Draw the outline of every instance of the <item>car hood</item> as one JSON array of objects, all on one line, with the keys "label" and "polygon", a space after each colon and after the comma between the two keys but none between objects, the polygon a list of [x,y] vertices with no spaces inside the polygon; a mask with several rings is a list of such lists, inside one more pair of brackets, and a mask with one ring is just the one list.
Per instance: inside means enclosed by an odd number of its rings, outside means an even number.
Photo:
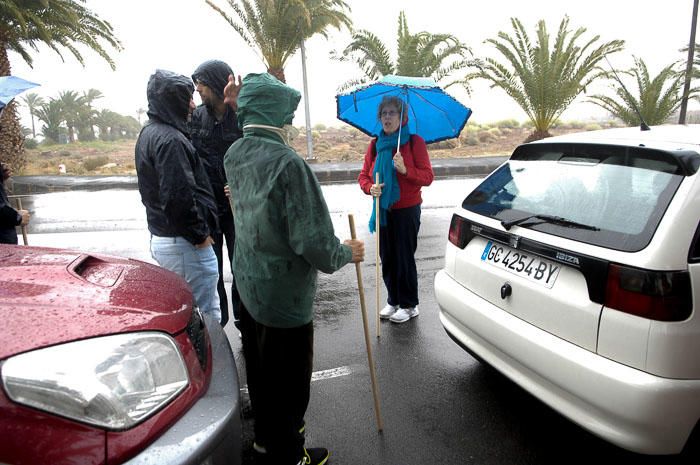
[{"label": "car hood", "polygon": [[64,342],[112,334],[148,330],[163,331],[171,335],[185,329],[191,315],[192,296],[185,281],[176,274],[156,266],[135,260],[56,249],[0,245],[0,317],[4,323],[0,327],[0,360],[18,353]]}]

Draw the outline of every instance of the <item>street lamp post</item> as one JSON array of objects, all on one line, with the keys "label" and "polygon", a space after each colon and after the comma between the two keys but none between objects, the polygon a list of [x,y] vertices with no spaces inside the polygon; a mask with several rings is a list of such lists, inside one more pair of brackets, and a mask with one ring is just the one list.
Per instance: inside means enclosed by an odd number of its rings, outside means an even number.
[{"label": "street lamp post", "polygon": [[307,150],[307,155],[306,160],[315,160],[313,153],[312,135],[311,131],[310,120],[309,99],[307,79],[306,63],[306,59],[304,42],[302,39],[300,46],[302,65],[303,85],[305,108],[305,122],[306,128]]},{"label": "street lamp post", "polygon": [[679,124],[686,124],[686,119],[687,107],[689,94],[692,69],[695,47],[695,39],[697,23],[698,7],[698,0],[694,0],[690,40],[688,48],[688,55],[686,67],[685,80],[683,94],[680,111]]}]

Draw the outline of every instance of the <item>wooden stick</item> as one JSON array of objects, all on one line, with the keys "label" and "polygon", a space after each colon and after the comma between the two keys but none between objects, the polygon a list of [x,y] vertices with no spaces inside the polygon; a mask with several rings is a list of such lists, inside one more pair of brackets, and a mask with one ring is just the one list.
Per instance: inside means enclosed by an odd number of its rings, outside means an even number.
[{"label": "wooden stick", "polygon": [[[379,398],[379,391],[376,378],[375,367],[372,355],[369,333],[368,317],[365,304],[364,291],[362,282],[361,263],[355,263],[362,316],[363,320],[364,336],[365,340],[373,394],[375,414],[377,423],[377,428],[380,433],[383,429]],[[352,239],[356,239],[356,234],[353,214],[349,214],[348,216]]]},{"label": "wooden stick", "polygon": [[[23,243],[25,246],[28,245],[27,229],[27,225],[21,225],[21,230],[23,238]],[[21,198],[18,197],[17,200],[18,210],[23,210]]]},{"label": "wooden stick", "polygon": [[[380,338],[381,334],[380,309],[380,297],[381,293],[380,288],[380,273],[381,275],[380,266],[380,198],[378,195],[375,199],[375,225],[376,247],[376,298],[376,329],[377,333],[376,337]],[[376,184],[379,184],[380,179],[379,172],[376,172]]]}]

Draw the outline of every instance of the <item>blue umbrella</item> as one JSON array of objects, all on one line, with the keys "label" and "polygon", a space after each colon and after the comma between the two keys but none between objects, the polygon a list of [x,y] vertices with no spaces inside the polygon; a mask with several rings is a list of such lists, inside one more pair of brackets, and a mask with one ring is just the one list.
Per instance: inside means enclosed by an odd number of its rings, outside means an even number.
[{"label": "blue umbrella", "polygon": [[384,96],[397,96],[408,104],[408,125],[410,133],[419,135],[429,143],[458,137],[470,116],[472,111],[443,90],[431,78],[388,75],[375,82],[367,85],[362,85],[348,92],[337,95],[337,118],[355,127],[366,134],[374,137],[378,135],[382,128],[377,112],[379,104]]},{"label": "blue umbrella", "polygon": [[0,111],[15,97],[26,90],[39,86],[39,84],[28,81],[15,76],[4,76],[0,78]]}]

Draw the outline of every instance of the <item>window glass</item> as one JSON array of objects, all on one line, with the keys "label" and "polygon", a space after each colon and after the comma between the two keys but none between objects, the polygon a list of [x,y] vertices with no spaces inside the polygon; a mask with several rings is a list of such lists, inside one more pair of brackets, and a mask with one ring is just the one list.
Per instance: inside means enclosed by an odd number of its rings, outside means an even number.
[{"label": "window glass", "polygon": [[683,179],[672,160],[650,156],[648,149],[635,154],[619,147],[591,146],[582,147],[568,146],[557,147],[553,144],[547,144],[539,152],[513,158],[488,178],[465,199],[463,208],[503,221],[511,221],[531,215],[551,215],[598,229],[594,230],[550,223],[522,224],[530,228],[596,245],[627,251],[639,250],[647,245],[679,184]]}]

